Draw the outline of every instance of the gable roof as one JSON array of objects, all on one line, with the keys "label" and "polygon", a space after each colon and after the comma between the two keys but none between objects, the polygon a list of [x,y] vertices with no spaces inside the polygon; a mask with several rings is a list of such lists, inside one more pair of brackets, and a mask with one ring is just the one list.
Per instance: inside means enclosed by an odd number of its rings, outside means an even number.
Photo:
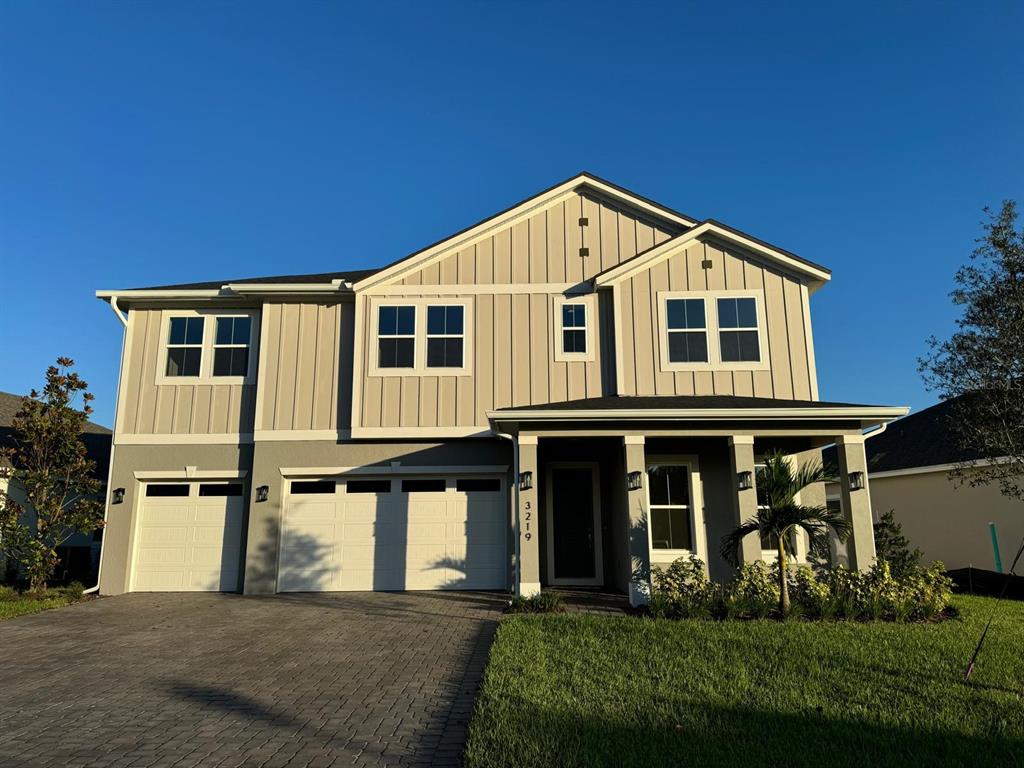
[{"label": "gable roof", "polygon": [[680,231],[685,231],[697,224],[698,220],[592,174],[584,171],[527,198],[507,208],[415,252],[395,261],[355,284],[354,288],[358,291],[418,269],[489,234],[496,229],[513,223],[582,190],[591,191],[629,208],[642,212]]},{"label": "gable roof", "polygon": [[[88,457],[96,463],[95,476],[106,482],[111,447],[112,433],[110,429],[87,420],[83,426],[82,440],[86,447]],[[14,417],[21,408],[23,396],[0,391],[0,446],[7,446],[11,444],[12,425]]]},{"label": "gable roof", "polygon": [[831,278],[831,270],[713,219],[708,219],[666,241],[603,271],[594,277],[594,286],[609,286],[648,268],[705,237],[714,237],[734,244],[765,257],[785,268],[809,278],[811,287],[815,290]]},{"label": "gable roof", "polygon": [[[954,429],[954,421],[957,417],[957,409],[964,397],[959,397],[942,402],[890,423],[885,432],[866,440],[865,445],[869,473],[886,472],[896,470],[949,465],[982,458],[979,452],[960,447]],[[834,464],[836,460],[835,448],[829,448],[823,454],[823,461]]]}]

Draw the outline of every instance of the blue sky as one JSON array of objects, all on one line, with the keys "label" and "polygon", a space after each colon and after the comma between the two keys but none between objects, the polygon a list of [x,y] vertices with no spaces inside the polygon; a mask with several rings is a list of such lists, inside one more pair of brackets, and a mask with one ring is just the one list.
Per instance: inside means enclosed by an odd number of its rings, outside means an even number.
[{"label": "blue sky", "polygon": [[437,3],[0,2],[0,390],[23,391],[40,382],[45,367],[59,355],[73,356],[97,397],[97,421],[112,422],[121,329],[107,307],[92,297],[96,289],[280,273],[330,271],[384,264],[584,169],[699,218],[714,217],[834,269],[834,280],[811,300],[822,399],[925,406],[935,400],[922,386],[915,363],[928,335],[949,333],[954,315],[948,296],[954,272],[972,250],[984,206],[1024,197],[1024,99],[1024,5],[1016,2],[807,4]]}]

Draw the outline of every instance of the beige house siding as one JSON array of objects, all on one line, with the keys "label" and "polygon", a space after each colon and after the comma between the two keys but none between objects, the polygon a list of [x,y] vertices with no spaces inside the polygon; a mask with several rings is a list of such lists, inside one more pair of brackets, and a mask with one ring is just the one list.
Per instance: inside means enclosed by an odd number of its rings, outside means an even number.
[{"label": "beige house siding", "polygon": [[[732,247],[719,247],[712,243],[699,242],[682,252],[656,263],[650,268],[624,280],[613,289],[617,292],[621,348],[620,395],[731,395],[806,400],[817,399],[812,343],[809,337],[809,308],[805,286],[797,279],[772,269]],[[663,335],[659,325],[658,293],[668,291],[754,290],[762,293],[766,317],[768,370],[731,370],[661,371],[660,351]],[[711,261],[711,268],[705,269],[701,264]]]},{"label": "beige house siding", "polygon": [[163,341],[160,337],[164,309],[137,309],[133,308],[129,315],[129,325],[123,369],[117,428],[117,434],[140,435],[162,434],[193,435],[252,433],[256,384],[219,384],[202,382],[191,384],[157,384],[158,368],[165,364]]},{"label": "beige house siding", "polygon": [[1024,518],[1021,514],[1019,501],[1012,500],[1000,494],[997,486],[978,486],[960,485],[950,480],[947,471],[940,470],[926,473],[889,476],[870,476],[870,483],[873,511],[876,519],[891,509],[911,544],[923,551],[925,561],[940,560],[950,569],[972,567],[994,570],[994,559],[988,523],[995,522],[1004,568],[1008,567],[1024,535]]},{"label": "beige house siding", "polygon": [[[511,226],[498,229],[456,252],[430,264],[398,281],[396,285],[419,285],[559,283],[577,284],[668,239],[679,231],[664,224],[629,212],[592,194],[574,194],[567,199],[550,206]],[[590,249],[587,256],[580,256],[580,248]],[[589,220],[585,226],[580,225],[581,217]]]},{"label": "beige house siding", "polygon": [[260,390],[255,430],[334,430],[347,428],[350,422],[354,304],[349,301],[337,303],[265,303],[263,308],[262,343],[258,383]]},{"label": "beige house siding", "polygon": [[[585,298],[594,308],[594,319],[590,324],[592,360],[557,362],[552,348],[556,334],[555,297],[560,294],[536,293],[503,293],[459,297],[469,302],[467,334],[473,334],[469,375],[363,375],[361,422],[363,427],[409,428],[418,427],[487,427],[486,412],[495,408],[542,403],[600,395],[602,391],[602,352],[595,296]],[[369,372],[376,346],[370,338],[362,349],[362,369]],[[371,328],[374,302],[362,302],[361,327]],[[387,295],[388,302],[422,297]]]}]

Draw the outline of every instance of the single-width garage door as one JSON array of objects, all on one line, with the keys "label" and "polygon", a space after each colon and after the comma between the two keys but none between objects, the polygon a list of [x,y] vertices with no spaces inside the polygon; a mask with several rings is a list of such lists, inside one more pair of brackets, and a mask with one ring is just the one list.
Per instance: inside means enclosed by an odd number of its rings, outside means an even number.
[{"label": "single-width garage door", "polygon": [[144,486],[136,528],[131,587],[132,591],[237,591],[239,582],[239,569],[244,509],[242,485],[238,483],[212,483],[151,483]]},{"label": "single-width garage door", "polygon": [[362,478],[291,481],[283,515],[278,581],[279,591],[346,591],[463,589],[505,589],[508,583],[508,561],[505,538],[509,514],[500,477]]}]

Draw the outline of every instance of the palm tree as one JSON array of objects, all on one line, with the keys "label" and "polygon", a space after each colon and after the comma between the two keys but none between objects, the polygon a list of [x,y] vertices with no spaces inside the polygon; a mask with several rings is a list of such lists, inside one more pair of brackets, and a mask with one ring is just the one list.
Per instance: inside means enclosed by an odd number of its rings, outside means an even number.
[{"label": "palm tree", "polygon": [[723,539],[720,551],[723,557],[734,565],[738,565],[740,544],[745,536],[755,533],[777,545],[779,570],[780,612],[785,617],[790,609],[787,577],[788,559],[793,553],[793,536],[797,529],[805,530],[809,538],[811,555],[825,555],[828,551],[830,530],[843,542],[850,535],[851,525],[840,513],[823,506],[810,506],[797,503],[795,498],[802,489],[817,483],[828,482],[834,480],[819,462],[810,462],[796,469],[782,452],[773,452],[765,457],[764,466],[757,468],[756,485],[759,497],[757,515],[741,524]]}]

